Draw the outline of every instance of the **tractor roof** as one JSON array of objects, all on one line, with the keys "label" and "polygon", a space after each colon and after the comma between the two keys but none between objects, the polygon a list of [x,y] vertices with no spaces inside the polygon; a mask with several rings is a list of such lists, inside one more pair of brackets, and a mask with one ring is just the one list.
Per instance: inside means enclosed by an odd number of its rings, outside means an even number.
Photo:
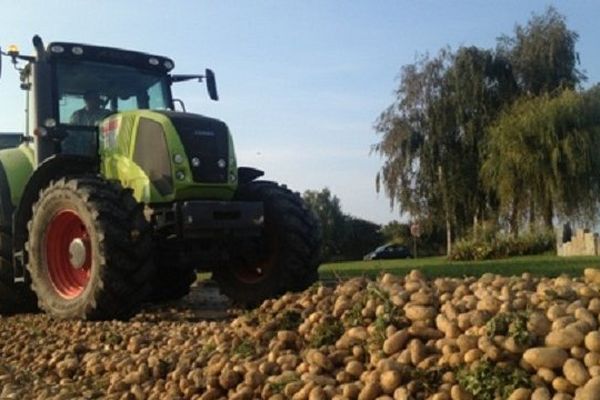
[{"label": "tractor roof", "polygon": [[170,59],[166,57],[116,48],[90,45],[79,43],[57,42],[52,42],[47,47],[46,53],[49,60],[56,59],[78,61],[90,61],[131,66],[165,73],[170,71],[174,66],[174,62]]}]

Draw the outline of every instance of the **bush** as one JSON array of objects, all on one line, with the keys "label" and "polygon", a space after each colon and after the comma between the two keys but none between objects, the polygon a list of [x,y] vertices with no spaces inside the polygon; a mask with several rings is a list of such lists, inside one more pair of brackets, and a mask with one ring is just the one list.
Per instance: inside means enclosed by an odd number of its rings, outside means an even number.
[{"label": "bush", "polygon": [[528,233],[518,237],[501,234],[483,239],[464,239],[456,242],[453,247],[450,259],[455,261],[466,260],[482,260],[502,258],[514,256],[540,254],[554,249],[555,243],[555,238],[553,232],[543,232],[541,233]]}]

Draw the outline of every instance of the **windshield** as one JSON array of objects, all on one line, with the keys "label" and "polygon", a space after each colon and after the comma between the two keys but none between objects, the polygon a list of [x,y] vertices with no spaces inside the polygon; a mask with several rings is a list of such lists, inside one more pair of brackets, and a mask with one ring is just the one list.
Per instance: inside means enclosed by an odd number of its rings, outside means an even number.
[{"label": "windshield", "polygon": [[59,62],[56,66],[57,84],[56,91],[58,99],[58,114],[60,123],[81,126],[92,126],[98,124],[108,113],[137,109],[170,109],[166,75],[126,66],[83,61],[85,62]]}]

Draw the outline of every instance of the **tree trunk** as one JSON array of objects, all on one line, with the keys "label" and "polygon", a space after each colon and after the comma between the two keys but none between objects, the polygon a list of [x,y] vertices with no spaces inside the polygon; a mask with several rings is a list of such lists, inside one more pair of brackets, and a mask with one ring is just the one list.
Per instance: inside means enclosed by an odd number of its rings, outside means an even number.
[{"label": "tree trunk", "polygon": [[478,239],[478,212],[476,212],[473,216],[473,239],[476,240]]},{"label": "tree trunk", "polygon": [[534,198],[530,199],[529,208],[529,228],[530,232],[534,232],[535,230],[535,217],[536,219],[535,210],[535,204],[533,199]]},{"label": "tree trunk", "polygon": [[552,199],[549,199],[546,205],[544,212],[544,221],[545,227],[549,230],[553,230],[553,215],[554,217],[553,208],[553,203]]},{"label": "tree trunk", "polygon": [[448,215],[447,213],[446,220],[446,229],[447,249],[447,257],[451,257],[452,245],[452,234],[451,223]]},{"label": "tree trunk", "polygon": [[442,194],[442,200],[444,208],[444,212],[446,225],[447,251],[447,256],[450,257],[452,248],[452,239],[450,211],[449,202],[448,197],[447,190],[443,176],[443,169],[441,165],[438,165],[438,180]]},{"label": "tree trunk", "polygon": [[510,228],[511,234],[515,237],[517,237],[519,233],[518,207],[517,198],[513,199],[511,213],[509,219]]}]

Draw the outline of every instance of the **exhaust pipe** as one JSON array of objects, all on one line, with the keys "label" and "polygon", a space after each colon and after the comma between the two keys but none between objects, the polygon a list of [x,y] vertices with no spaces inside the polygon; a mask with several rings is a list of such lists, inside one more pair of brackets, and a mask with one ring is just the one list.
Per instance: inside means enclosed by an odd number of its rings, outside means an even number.
[{"label": "exhaust pipe", "polygon": [[33,45],[36,51],[38,60],[43,61],[45,61],[46,57],[46,51],[45,51],[43,42],[40,36],[36,34],[32,39]]}]

